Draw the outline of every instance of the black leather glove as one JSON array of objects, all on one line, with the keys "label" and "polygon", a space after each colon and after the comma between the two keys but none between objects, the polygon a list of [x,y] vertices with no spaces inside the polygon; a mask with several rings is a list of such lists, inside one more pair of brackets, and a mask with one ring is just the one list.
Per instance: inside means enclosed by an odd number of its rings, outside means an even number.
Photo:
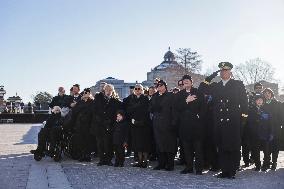
[{"label": "black leather glove", "polygon": [[216,70],[218,71],[213,72],[210,76],[206,77],[205,80],[206,81],[210,83],[212,80],[213,79],[216,77],[221,70]]}]

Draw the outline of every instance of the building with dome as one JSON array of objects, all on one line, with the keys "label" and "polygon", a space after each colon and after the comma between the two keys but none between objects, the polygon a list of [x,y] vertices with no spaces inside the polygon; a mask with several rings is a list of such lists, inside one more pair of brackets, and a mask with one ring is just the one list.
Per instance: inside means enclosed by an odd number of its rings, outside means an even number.
[{"label": "building with dome", "polygon": [[151,71],[147,73],[147,80],[141,83],[143,84],[141,85],[152,86],[156,77],[164,80],[166,81],[168,85],[168,89],[173,89],[171,88],[177,87],[177,81],[181,79],[183,75],[188,74],[192,76],[194,82],[194,86],[196,86],[196,87],[204,80],[205,76],[187,71],[182,65],[177,62],[174,53],[170,50],[170,46],[168,50],[165,54],[163,58],[164,60],[158,65],[152,69],[151,70]]},{"label": "building with dome", "polygon": [[[140,83],[138,84],[142,84],[144,87],[148,87],[153,86],[153,85],[155,78],[159,78],[164,80],[167,82],[168,86],[168,90],[173,89],[171,88],[177,87],[177,82],[181,79],[184,74],[188,74],[192,76],[194,82],[194,86],[199,86],[200,82],[204,80],[205,76],[202,75],[189,72],[181,65],[177,62],[174,53],[170,50],[170,46],[168,50],[165,54],[161,63],[152,69],[151,70],[151,71],[147,73],[147,80]],[[99,85],[103,82],[113,85],[120,98],[121,99],[122,99],[128,96],[131,92],[131,88],[132,88],[139,82],[125,83],[124,80],[118,79],[111,77],[107,77],[107,78],[100,80],[93,86],[91,88],[93,95],[101,90]]]}]

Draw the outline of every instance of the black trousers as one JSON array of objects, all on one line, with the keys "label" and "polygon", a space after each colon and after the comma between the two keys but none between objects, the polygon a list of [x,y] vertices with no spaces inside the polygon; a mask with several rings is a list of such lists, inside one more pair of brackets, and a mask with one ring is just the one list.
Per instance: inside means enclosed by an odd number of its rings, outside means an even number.
[{"label": "black trousers", "polygon": [[219,169],[218,155],[217,148],[217,147],[213,140],[206,140],[205,142],[207,143],[203,144],[204,150],[204,154],[203,165],[207,167],[207,168],[211,167],[213,169]]},{"label": "black trousers", "polygon": [[98,136],[96,137],[97,143],[97,147],[99,159],[100,162],[105,163],[109,163],[111,160],[113,156],[113,148],[112,139],[112,135],[108,134],[107,134],[103,136]]},{"label": "black trousers", "polygon": [[272,163],[277,163],[279,153],[280,145],[280,141],[279,139],[275,139],[271,141],[270,150],[271,155],[272,153]]},{"label": "black trousers", "polygon": [[158,164],[160,167],[167,168],[174,168],[174,161],[175,153],[169,152],[159,152],[158,155]]},{"label": "black trousers", "polygon": [[79,152],[81,157],[84,156],[82,157],[90,156],[92,149],[91,151],[92,141],[92,135],[88,132],[81,132],[79,133],[78,134],[78,142]]},{"label": "black trousers", "polygon": [[118,145],[114,145],[115,159],[115,163],[120,165],[124,165],[123,164],[125,160],[125,150],[122,144]]},{"label": "black trousers", "polygon": [[185,162],[184,148],[182,142],[180,138],[178,138],[177,143],[177,151],[179,151],[179,161],[181,162]]},{"label": "black trousers", "polygon": [[193,140],[191,141],[183,141],[184,152],[186,165],[186,168],[190,170],[193,170],[194,160],[194,156],[195,158],[195,167],[196,171],[202,171],[203,167],[203,150],[202,141],[200,140]]},{"label": "black trousers", "polygon": [[269,148],[270,143],[268,141],[260,140],[255,140],[253,146],[252,154],[254,159],[255,165],[256,167],[260,167],[261,165],[260,156],[260,152],[262,149],[264,154],[263,165],[265,166],[269,166],[270,162],[270,155]]},{"label": "black trousers", "polygon": [[242,154],[243,160],[245,164],[249,164],[250,160],[250,158],[251,146],[248,140],[244,140],[243,142],[242,140]]},{"label": "black trousers", "polygon": [[230,176],[234,176],[235,175],[237,170],[239,166],[240,160],[240,150],[235,150],[231,151],[225,150],[219,148],[218,150],[219,164],[222,171],[222,173],[226,174]]}]

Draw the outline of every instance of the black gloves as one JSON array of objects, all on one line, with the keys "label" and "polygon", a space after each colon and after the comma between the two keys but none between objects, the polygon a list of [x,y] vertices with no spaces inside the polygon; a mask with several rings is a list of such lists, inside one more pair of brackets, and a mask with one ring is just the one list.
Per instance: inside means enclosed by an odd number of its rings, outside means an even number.
[{"label": "black gloves", "polygon": [[205,78],[205,81],[210,83],[212,80],[213,79],[216,77],[221,70],[216,70],[218,71],[212,72],[214,73],[209,76]]}]

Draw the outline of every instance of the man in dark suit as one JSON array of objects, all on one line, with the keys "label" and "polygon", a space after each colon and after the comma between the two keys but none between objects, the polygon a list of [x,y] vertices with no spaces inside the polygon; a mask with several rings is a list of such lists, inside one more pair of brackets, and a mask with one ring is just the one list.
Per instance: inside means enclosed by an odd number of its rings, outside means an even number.
[{"label": "man in dark suit", "polygon": [[[205,81],[200,84],[199,89],[205,94],[210,94],[212,97],[214,120],[215,134],[215,139],[217,143],[220,165],[222,173],[217,176],[220,178],[227,178],[234,179],[236,172],[239,166],[240,158],[241,136],[241,127],[245,121],[247,117],[248,105],[248,101],[244,85],[241,81],[232,79],[232,74],[231,70],[234,66],[228,62],[221,62],[218,66],[220,69],[205,79]],[[215,82],[210,84],[212,79],[217,76],[218,72],[220,72],[221,81],[217,83]]]},{"label": "man in dark suit", "polygon": [[176,120],[179,120],[179,136],[182,142],[184,149],[186,168],[180,173],[183,174],[192,173],[193,169],[194,155],[195,157],[195,166],[196,174],[201,175],[203,166],[203,152],[202,148],[203,134],[203,121],[206,109],[206,105],[204,95],[197,90],[197,89],[193,87],[193,81],[190,75],[184,75],[182,79],[185,88],[175,95],[174,111],[176,112],[173,114],[177,116]]}]

